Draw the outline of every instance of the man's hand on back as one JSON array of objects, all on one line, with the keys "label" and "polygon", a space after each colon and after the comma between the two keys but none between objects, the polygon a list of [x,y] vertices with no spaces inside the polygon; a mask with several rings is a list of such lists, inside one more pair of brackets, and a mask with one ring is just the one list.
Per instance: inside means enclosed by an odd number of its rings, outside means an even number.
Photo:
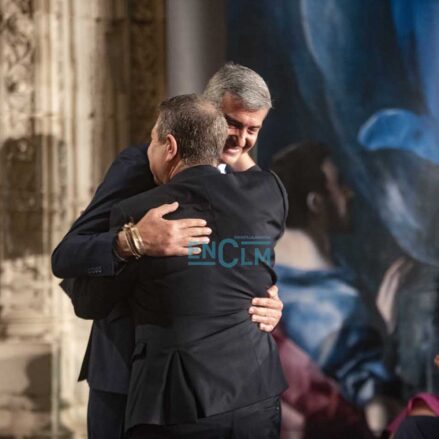
[{"label": "man's hand on back", "polygon": [[278,295],[278,289],[276,285],[274,285],[267,290],[268,297],[264,298],[254,298],[252,301],[252,305],[249,310],[249,312],[252,316],[252,321],[258,323],[261,330],[267,332],[272,332],[280,320],[282,315],[283,304]]},{"label": "man's hand on back", "polygon": [[[165,204],[149,211],[145,215],[136,225],[142,239],[145,255],[150,256],[184,256],[190,254],[198,254],[202,250],[195,244],[204,244],[209,242],[208,234],[211,235],[211,229],[206,226],[206,221],[201,219],[191,219],[167,220],[163,218],[166,214],[176,211],[179,203],[175,202],[170,204]],[[126,252],[123,241],[124,237],[121,231],[117,237],[116,246],[116,251],[121,257],[128,258],[133,256]]]},{"label": "man's hand on back", "polygon": [[[146,256],[184,256],[190,254],[199,254],[202,250],[193,244],[202,244],[210,242],[208,236],[212,232],[210,228],[206,227],[206,221],[198,219],[165,220],[163,216],[178,209],[178,202],[170,203],[151,210],[136,224],[142,238]],[[278,288],[274,285],[267,290],[267,298],[254,298],[249,312],[252,317],[252,321],[258,323],[260,329],[265,332],[272,332],[279,322],[282,315],[283,304],[278,295]],[[123,237],[119,232],[116,245],[118,254],[123,257],[128,258],[133,255],[124,253]]]}]

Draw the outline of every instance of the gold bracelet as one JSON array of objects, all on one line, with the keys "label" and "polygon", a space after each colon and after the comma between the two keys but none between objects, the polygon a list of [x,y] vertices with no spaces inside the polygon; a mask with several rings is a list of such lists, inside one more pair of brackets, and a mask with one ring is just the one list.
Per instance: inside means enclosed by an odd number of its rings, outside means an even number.
[{"label": "gold bracelet", "polygon": [[138,260],[141,256],[140,252],[137,249],[136,245],[135,245],[132,233],[132,228],[134,224],[131,221],[123,226],[123,230],[125,234],[126,241],[132,255]]},{"label": "gold bracelet", "polygon": [[118,259],[122,261],[126,262],[126,257],[123,256],[119,253],[122,252],[125,254],[130,251],[129,247],[127,244],[125,233],[122,229],[120,232],[120,239],[119,237],[119,233],[113,248],[113,250]]},{"label": "gold bracelet", "polygon": [[130,228],[127,234],[128,237],[130,242],[131,250],[135,258],[138,259],[142,256],[140,252],[139,252],[135,243],[134,238],[132,233],[132,229]]},{"label": "gold bracelet", "polygon": [[133,239],[134,244],[136,248],[136,250],[139,254],[143,255],[145,254],[145,250],[144,245],[142,238],[138,229],[134,224],[131,228],[131,232]]}]

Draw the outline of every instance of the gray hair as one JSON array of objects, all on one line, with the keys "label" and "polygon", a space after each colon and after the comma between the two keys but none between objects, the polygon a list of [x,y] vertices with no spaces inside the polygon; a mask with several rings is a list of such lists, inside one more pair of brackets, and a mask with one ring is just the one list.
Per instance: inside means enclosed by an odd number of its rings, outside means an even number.
[{"label": "gray hair", "polygon": [[255,111],[263,108],[272,109],[272,102],[270,92],[267,85],[261,76],[249,68],[241,65],[228,62],[215,73],[209,81],[203,93],[203,97],[219,106],[225,94],[229,93],[238,100],[247,111]]},{"label": "gray hair", "polygon": [[189,165],[206,164],[216,164],[222,152],[228,133],[228,126],[223,114],[218,107],[211,102],[194,94],[188,94],[173,97],[163,101],[160,105],[157,126],[158,141],[164,143],[168,134],[172,134],[177,142],[179,155],[184,162]]}]

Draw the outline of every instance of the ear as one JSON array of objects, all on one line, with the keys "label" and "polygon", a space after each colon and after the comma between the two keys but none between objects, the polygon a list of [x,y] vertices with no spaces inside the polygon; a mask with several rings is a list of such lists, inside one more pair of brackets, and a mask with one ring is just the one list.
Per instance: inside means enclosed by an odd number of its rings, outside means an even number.
[{"label": "ear", "polygon": [[323,196],[320,194],[316,192],[311,192],[307,194],[306,202],[307,206],[310,212],[316,214],[321,214],[324,208],[324,203]]},{"label": "ear", "polygon": [[168,134],[166,137],[166,155],[165,160],[169,162],[170,161],[171,161],[177,156],[178,152],[178,147],[177,142],[175,138],[172,134]]}]

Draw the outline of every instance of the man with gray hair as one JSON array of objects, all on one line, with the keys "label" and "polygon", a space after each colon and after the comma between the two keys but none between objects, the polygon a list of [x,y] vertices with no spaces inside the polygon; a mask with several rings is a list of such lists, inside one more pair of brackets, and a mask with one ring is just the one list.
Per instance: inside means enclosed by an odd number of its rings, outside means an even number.
[{"label": "man with gray hair", "polygon": [[255,165],[248,153],[255,144],[264,120],[272,106],[271,96],[267,85],[261,76],[247,67],[231,63],[227,63],[210,79],[203,94],[204,97],[217,105],[222,109],[229,126],[229,134],[223,150],[222,160],[236,171],[244,171]]},{"label": "man with gray hair", "polygon": [[[279,394],[286,388],[274,339],[261,331],[248,318],[247,309],[252,297],[265,295],[265,289],[275,281],[273,246],[283,232],[287,213],[287,195],[278,178],[273,173],[253,168],[245,172],[222,175],[216,167],[227,135],[227,124],[220,110],[209,102],[194,95],[182,95],[163,101],[147,153],[157,187],[123,201],[112,209],[110,226],[118,229],[129,221],[137,221],[150,209],[170,200],[178,200],[181,206],[172,218],[197,217],[216,225],[212,235],[212,246],[200,258],[186,257],[142,258],[129,264],[123,272],[113,278],[79,278],[73,302],[78,317],[105,318],[120,301],[126,302],[128,297],[135,325],[135,344],[126,413],[126,430],[130,439],[200,438],[207,439],[275,439],[279,437]],[[135,225],[123,231],[136,239]]]},{"label": "man with gray hair", "polygon": [[[144,144],[127,148],[114,161],[90,204],[77,220],[52,254],[52,268],[55,275],[65,279],[71,279],[83,276],[115,276],[134,255],[124,238],[123,231],[109,230],[110,211],[114,204],[124,199],[153,188],[154,184]],[[88,380],[90,388],[88,415],[89,438],[123,438],[123,416],[130,372],[129,361],[133,347],[132,326],[127,313],[120,309],[104,320],[95,323],[79,378]],[[220,159],[237,171],[243,171],[255,165],[248,152],[255,144],[263,122],[271,106],[271,99],[267,85],[257,73],[243,66],[227,63],[213,76],[206,88],[205,93],[211,101],[220,107],[228,122],[228,136]],[[149,256],[180,256],[189,254],[189,244],[197,242],[201,244],[208,243],[211,231],[204,220],[190,218],[175,220],[165,219],[166,215],[178,210],[178,202],[172,202],[151,210],[135,224],[143,242],[142,253]],[[271,331],[280,319],[282,304],[278,298],[277,288],[273,286],[267,291],[268,297],[255,298],[250,309],[251,319],[264,331]],[[71,292],[72,282],[64,281],[64,288]],[[190,250],[196,255],[201,249],[196,246]]]},{"label": "man with gray hair", "polygon": [[[262,108],[271,109],[272,105],[271,96],[267,85],[261,76],[254,71],[244,66],[230,62],[225,64],[222,68],[217,71],[208,82],[203,94],[203,98],[220,105],[223,97],[227,93],[240,100],[246,110],[251,111],[255,111]],[[251,87],[248,86],[251,82]]]}]

